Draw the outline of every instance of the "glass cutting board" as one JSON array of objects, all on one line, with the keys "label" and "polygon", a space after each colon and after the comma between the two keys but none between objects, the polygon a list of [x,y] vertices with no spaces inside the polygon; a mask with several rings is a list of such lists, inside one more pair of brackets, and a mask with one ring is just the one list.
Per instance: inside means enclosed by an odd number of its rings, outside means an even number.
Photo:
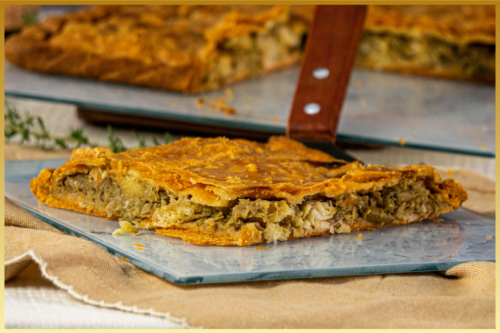
[{"label": "glass cutting board", "polygon": [[[70,211],[52,208],[39,204],[29,189],[29,181],[38,175],[41,169],[59,167],[66,160],[38,160],[34,161],[6,162],[5,167],[5,195],[28,210],[31,214],[66,233],[89,240],[116,256],[126,258],[133,264],[166,280],[180,284],[219,283],[228,282],[372,274],[381,274],[446,270],[458,264],[473,261],[495,261],[495,222],[463,208],[440,217],[445,220],[440,223],[429,221],[362,232],[362,240],[357,239],[359,232],[307,238],[265,245],[265,249],[260,250],[258,245],[243,247],[198,246],[143,230],[136,236],[113,236],[112,232],[119,227],[117,222]],[[132,245],[137,242],[145,245],[143,252]]]},{"label": "glass cutting board", "polygon": [[[405,146],[491,157],[495,156],[495,86],[356,69],[351,77],[347,95],[341,115],[337,136],[338,140],[372,144],[397,145],[404,139]],[[115,84],[66,76],[49,75],[27,71],[13,66],[6,59],[5,68],[5,95],[73,104],[84,108],[135,116],[139,116],[191,123],[265,132],[272,134],[285,134],[287,121],[298,75],[299,67],[286,69],[263,77],[229,85],[230,92],[226,89],[200,94],[190,95],[135,86]],[[235,108],[236,113],[230,116],[206,106],[219,98],[230,100],[229,105]],[[201,107],[196,104],[199,98],[205,99],[205,106]]]}]

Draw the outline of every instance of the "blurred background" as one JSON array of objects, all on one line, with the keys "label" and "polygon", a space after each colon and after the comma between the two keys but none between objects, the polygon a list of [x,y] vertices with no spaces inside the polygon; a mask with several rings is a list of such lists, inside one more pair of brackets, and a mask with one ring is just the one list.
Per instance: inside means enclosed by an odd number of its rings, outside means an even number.
[{"label": "blurred background", "polygon": [[[396,165],[420,163],[447,166],[463,166],[494,178],[495,163],[494,6],[369,6],[363,35],[341,115],[335,144],[366,163]],[[184,136],[216,136],[241,137],[264,141],[271,135],[284,135],[299,71],[300,57],[272,73],[252,75],[245,80],[227,84],[223,82],[204,91],[187,94],[146,85],[127,84],[56,74],[54,70],[41,70],[29,65],[19,65],[7,56],[5,77],[6,111],[12,110],[24,117],[26,113],[42,118],[49,133],[56,138],[71,137],[79,128],[90,142],[103,146],[110,146],[110,128],[126,149],[164,143],[166,131],[175,140]],[[6,6],[5,26],[7,43],[17,36],[29,36],[34,27],[50,18],[91,10],[92,6],[27,6]],[[174,20],[160,10],[139,6],[125,14],[141,21],[144,26],[153,22],[151,11],[156,13],[156,29],[163,29]],[[40,151],[34,138],[27,140],[13,133],[6,147],[9,158],[16,158],[20,143],[32,153]],[[313,6],[291,6],[287,13],[289,27],[293,20],[309,23],[312,19]],[[231,10],[250,15],[273,10],[273,6],[255,9],[215,9],[211,15],[218,18],[215,23],[207,19],[207,24],[216,25]],[[203,16],[203,6],[178,6],[173,10],[187,21]],[[55,156],[67,156],[76,141],[69,140],[67,145],[55,144],[49,153]],[[299,47],[302,53],[307,35],[306,29]],[[235,56],[233,62],[245,62],[244,56]],[[283,32],[276,40],[283,44],[286,37]],[[110,26],[114,13],[102,23]],[[75,46],[66,41],[68,50]],[[50,44],[52,34],[45,37]],[[274,47],[266,43],[265,50]]]}]

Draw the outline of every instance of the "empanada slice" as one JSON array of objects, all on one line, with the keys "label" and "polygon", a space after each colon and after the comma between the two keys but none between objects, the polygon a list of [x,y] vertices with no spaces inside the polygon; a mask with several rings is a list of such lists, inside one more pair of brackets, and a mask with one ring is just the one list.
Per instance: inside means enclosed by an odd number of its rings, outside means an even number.
[{"label": "empanada slice", "polygon": [[458,208],[467,197],[467,193],[460,184],[451,179],[443,181],[433,167],[416,165],[403,168],[392,168],[381,166],[364,166],[357,162],[348,163],[282,136],[273,137],[265,144],[240,139],[214,138],[186,138],[164,146],[138,149],[116,154],[104,148],[76,149],[67,163],[56,169],[45,169],[30,183],[32,192],[40,202],[53,207],[68,209],[88,214],[132,222],[143,228],[154,228],[158,234],[182,239],[187,242],[202,245],[247,245],[280,241],[313,236],[340,233],[418,222]]}]

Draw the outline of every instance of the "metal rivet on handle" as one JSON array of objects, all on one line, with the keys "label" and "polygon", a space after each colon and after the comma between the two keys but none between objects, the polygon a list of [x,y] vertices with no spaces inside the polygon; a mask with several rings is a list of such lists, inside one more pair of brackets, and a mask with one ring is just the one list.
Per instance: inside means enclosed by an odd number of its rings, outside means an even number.
[{"label": "metal rivet on handle", "polygon": [[320,109],[321,109],[319,105],[320,104],[314,103],[307,103],[304,108],[304,112],[309,115],[313,115],[319,113]]},{"label": "metal rivet on handle", "polygon": [[313,77],[320,80],[323,79],[327,78],[329,75],[330,74],[328,69],[326,68],[318,68],[313,71]]}]

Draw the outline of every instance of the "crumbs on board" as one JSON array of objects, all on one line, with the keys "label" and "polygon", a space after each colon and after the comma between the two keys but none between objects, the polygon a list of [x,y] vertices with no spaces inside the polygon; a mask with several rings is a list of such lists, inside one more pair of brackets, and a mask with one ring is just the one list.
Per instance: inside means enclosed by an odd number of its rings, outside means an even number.
[{"label": "crumbs on board", "polygon": [[[195,103],[198,108],[208,107],[210,109],[225,113],[226,115],[231,116],[235,114],[236,113],[236,109],[228,104],[229,104],[233,97],[231,94],[231,97],[227,99],[223,98],[213,98],[209,101],[207,102],[204,97],[200,97],[195,100]],[[232,95],[232,92],[230,89],[231,93]]]}]

